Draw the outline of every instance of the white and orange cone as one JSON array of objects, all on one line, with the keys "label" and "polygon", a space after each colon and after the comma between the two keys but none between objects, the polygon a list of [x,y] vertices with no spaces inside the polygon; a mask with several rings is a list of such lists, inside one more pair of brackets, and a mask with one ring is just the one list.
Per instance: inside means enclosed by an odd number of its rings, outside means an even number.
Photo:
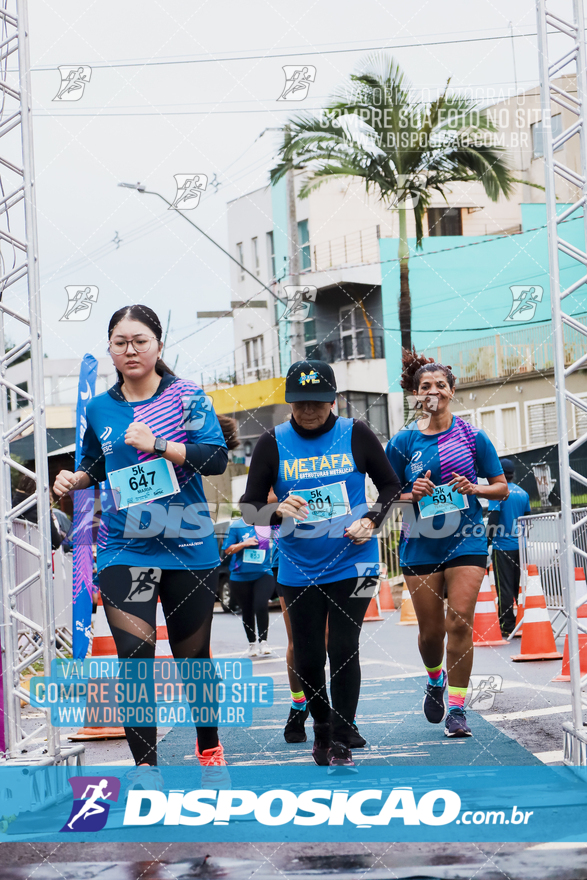
[{"label": "white and orange cone", "polygon": [[380,601],[380,609],[383,611],[395,611],[395,606],[392,594],[391,587],[387,579],[382,579],[380,585],[379,599]]},{"label": "white and orange cone", "polygon": [[[117,653],[107,620],[102,600],[101,594],[98,592],[96,615],[94,622],[94,631],[90,657],[116,657]],[[83,727],[73,735],[67,736],[70,741],[81,741],[125,738],[125,731],[123,727]]]},{"label": "white and orange cone", "polygon": [[409,590],[406,583],[404,582],[402,594],[400,619],[397,623],[397,625],[417,625],[418,622]]},{"label": "white and orange cone", "polygon": [[524,608],[524,621],[520,654],[511,656],[512,661],[544,660],[549,659],[561,659],[562,655],[557,651],[551,624],[541,584],[540,576],[536,565],[529,565]]},{"label": "white and orange cone", "polygon": [[491,586],[488,572],[486,572],[481,585],[476,604],[473,627],[473,645],[478,646],[496,646],[506,643],[501,634],[496,602]]}]

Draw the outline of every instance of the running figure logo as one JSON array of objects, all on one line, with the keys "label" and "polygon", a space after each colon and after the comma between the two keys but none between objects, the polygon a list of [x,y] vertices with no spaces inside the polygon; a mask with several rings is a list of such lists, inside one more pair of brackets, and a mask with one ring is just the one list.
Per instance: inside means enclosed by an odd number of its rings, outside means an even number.
[{"label": "running figure logo", "polygon": [[316,68],[310,65],[301,67],[297,66],[287,65],[282,67],[286,81],[282,92],[277,101],[303,101],[308,95],[310,84],[315,81],[316,75]]},{"label": "running figure logo", "polygon": [[470,676],[469,686],[471,695],[466,709],[474,709],[480,711],[486,711],[492,707],[495,699],[495,695],[502,692],[503,677],[499,675],[484,675],[476,674]]},{"label": "running figure logo", "polygon": [[523,322],[531,321],[535,315],[538,303],[542,302],[544,292],[542,287],[538,286],[518,285],[514,285],[509,287],[512,294],[512,305],[508,314],[505,319],[506,321]]},{"label": "running figure logo", "polygon": [[61,84],[57,94],[52,100],[55,101],[69,101],[71,102],[80,100],[84,93],[85,86],[90,80],[92,71],[90,66],[61,66],[58,68],[61,78]]},{"label": "running figure logo", "polygon": [[355,567],[357,570],[357,583],[350,597],[353,598],[374,598],[378,595],[380,587],[380,578],[385,577],[386,569],[386,565],[378,563],[356,563]]},{"label": "running figure logo", "polygon": [[148,567],[130,567],[129,569],[132,579],[132,585],[128,595],[124,601],[127,602],[149,602],[152,598],[155,590],[161,579],[162,571],[160,568]]},{"label": "running figure logo", "polygon": [[[436,411],[438,406],[438,398],[434,397],[426,398],[426,395],[407,395],[408,411],[408,418],[402,430],[408,429],[413,422],[422,420],[423,424],[422,428],[426,429],[430,422],[432,412]],[[428,410],[424,410],[423,405],[426,400],[428,404]]]},{"label": "running figure logo", "polygon": [[208,414],[212,412],[213,408],[213,402],[210,397],[202,393],[182,397],[183,416],[181,426],[187,431],[197,431],[203,428]]},{"label": "running figure logo", "polygon": [[60,832],[97,832],[104,828],[107,821],[110,805],[107,800],[117,803],[120,791],[120,780],[116,777],[91,777],[77,776],[68,779],[73,791],[74,801],[70,816]]},{"label": "running figure logo", "polygon": [[316,302],[317,292],[316,286],[309,286],[285,285],[284,289],[287,298],[288,306],[282,316],[282,320],[288,320],[303,321],[307,319],[310,311],[311,303]]},{"label": "running figure logo", "polygon": [[97,286],[89,285],[87,286],[80,285],[76,286],[65,286],[68,298],[68,304],[63,316],[58,320],[63,321],[78,322],[86,320],[90,316],[92,305],[97,301],[99,290]]},{"label": "running figure logo", "polygon": [[168,210],[179,208],[182,210],[191,210],[196,208],[199,204],[202,193],[206,190],[208,181],[207,175],[201,174],[176,174],[174,177],[176,184],[176,195],[172,204]]}]

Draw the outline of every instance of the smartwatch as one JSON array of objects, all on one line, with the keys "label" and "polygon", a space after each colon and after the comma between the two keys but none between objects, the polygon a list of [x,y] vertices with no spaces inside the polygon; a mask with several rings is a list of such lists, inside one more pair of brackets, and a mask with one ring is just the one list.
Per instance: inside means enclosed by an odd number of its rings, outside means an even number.
[{"label": "smartwatch", "polygon": [[167,442],[164,438],[160,436],[156,436],[154,444],[154,451],[161,455],[161,454],[165,453],[167,446]]}]

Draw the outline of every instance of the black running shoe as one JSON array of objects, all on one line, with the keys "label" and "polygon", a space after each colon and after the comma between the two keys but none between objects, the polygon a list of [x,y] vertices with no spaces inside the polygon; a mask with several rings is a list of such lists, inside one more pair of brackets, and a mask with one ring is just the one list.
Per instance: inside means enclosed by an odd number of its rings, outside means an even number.
[{"label": "black running shoe", "polygon": [[425,716],[430,723],[438,724],[446,717],[446,707],[444,699],[444,695],[447,685],[447,673],[443,670],[443,684],[440,686],[433,685],[428,682],[423,703],[423,709]]},{"label": "black running shoe", "polygon": [[312,751],[312,756],[316,764],[320,766],[329,766],[328,754],[331,744],[331,727],[330,722],[320,723],[314,722],[313,728],[314,730],[314,741]]},{"label": "black running shoe", "polygon": [[355,766],[350,748],[346,744],[339,742],[332,742],[331,746],[328,751],[328,764],[333,768],[342,768],[350,770],[350,772],[357,772]]},{"label": "black running shoe", "polygon": [[364,737],[359,733],[356,723],[353,722],[350,730],[347,736],[347,742],[348,746],[352,749],[357,748],[362,748],[366,745],[366,741]]},{"label": "black running shoe", "polygon": [[450,710],[446,718],[444,734],[447,736],[452,737],[457,737],[472,736],[472,733],[467,723],[465,712],[461,709],[457,709]]},{"label": "black running shoe", "polygon": [[284,738],[287,743],[303,743],[307,741],[307,737],[304,726],[309,714],[309,708],[307,705],[304,710],[299,710],[291,707],[289,715],[284,730]]}]

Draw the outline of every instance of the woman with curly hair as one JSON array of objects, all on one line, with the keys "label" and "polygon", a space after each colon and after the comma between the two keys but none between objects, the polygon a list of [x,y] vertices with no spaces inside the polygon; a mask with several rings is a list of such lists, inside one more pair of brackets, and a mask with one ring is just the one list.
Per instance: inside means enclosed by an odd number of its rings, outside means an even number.
[{"label": "woman with curly hair", "polygon": [[[402,388],[416,397],[416,407],[422,411],[420,417],[398,432],[388,443],[386,453],[402,484],[400,500],[413,502],[413,515],[405,505],[400,554],[400,562],[419,623],[419,648],[428,676],[423,708],[427,721],[438,724],[446,718],[445,735],[458,737],[472,735],[463,708],[473,660],[472,627],[477,596],[486,570],[487,542],[479,497],[496,501],[508,498],[509,490],[497,452],[485,433],[451,413],[450,404],[455,394],[455,378],[450,368],[416,353],[415,349],[403,356]],[[447,634],[447,661],[444,669],[444,643]],[[448,685],[448,714],[443,696]],[[479,485],[478,477],[487,478],[489,485]],[[445,586],[448,603],[446,614],[444,608]]]}]

